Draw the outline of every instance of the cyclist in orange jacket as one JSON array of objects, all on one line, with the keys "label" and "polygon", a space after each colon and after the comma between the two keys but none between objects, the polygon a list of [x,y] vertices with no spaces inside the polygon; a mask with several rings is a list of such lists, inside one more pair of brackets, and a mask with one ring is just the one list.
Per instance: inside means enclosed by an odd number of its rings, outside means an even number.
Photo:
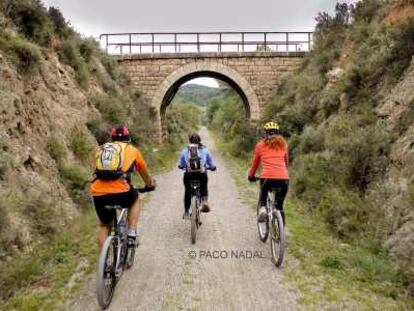
[{"label": "cyclist in orange jacket", "polygon": [[285,220],[285,216],[283,208],[284,200],[287,193],[289,184],[288,161],[288,146],[286,140],[280,135],[279,126],[276,122],[269,122],[264,125],[265,137],[256,145],[252,167],[249,171],[248,175],[248,179],[250,182],[254,181],[256,172],[260,164],[262,165],[262,172],[260,178],[261,189],[260,196],[260,202],[261,206],[259,210],[258,221],[261,222],[266,222],[268,213],[267,212],[267,199],[269,190],[276,189],[276,208],[280,210],[284,222]]}]

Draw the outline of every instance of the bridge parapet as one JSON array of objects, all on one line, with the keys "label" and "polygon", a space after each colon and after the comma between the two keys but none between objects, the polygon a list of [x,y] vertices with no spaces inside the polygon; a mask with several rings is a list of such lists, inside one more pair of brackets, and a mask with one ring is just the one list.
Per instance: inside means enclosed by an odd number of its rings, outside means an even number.
[{"label": "bridge parapet", "polygon": [[168,54],[203,54],[218,53],[224,55],[228,53],[242,53],[240,54],[260,52],[264,53],[304,53],[308,52],[312,49],[313,41],[313,34],[310,32],[211,32],[193,33],[187,32],[185,33],[122,33],[102,34],[100,37],[101,43],[108,54],[115,55],[133,55],[138,54],[142,55],[147,54],[151,55]]}]

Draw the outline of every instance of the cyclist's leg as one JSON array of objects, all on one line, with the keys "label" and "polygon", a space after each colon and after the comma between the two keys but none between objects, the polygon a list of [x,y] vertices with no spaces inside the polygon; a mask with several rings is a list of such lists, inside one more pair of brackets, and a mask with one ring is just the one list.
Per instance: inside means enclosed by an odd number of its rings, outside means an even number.
[{"label": "cyclist's leg", "polygon": [[94,197],[93,197],[95,208],[97,215],[100,220],[100,227],[99,231],[98,240],[99,247],[103,247],[102,246],[105,240],[108,235],[111,223],[111,222],[116,215],[116,212],[113,210],[107,210],[103,207],[110,204],[111,203],[106,201],[108,201],[108,196],[96,196]]},{"label": "cyclist's leg", "polygon": [[262,207],[266,207],[267,205],[267,201],[269,189],[269,181],[270,180],[261,178],[260,181],[260,193],[259,200],[260,204]]},{"label": "cyclist's leg", "polygon": [[200,181],[200,194],[202,198],[202,211],[204,212],[208,212],[210,211],[210,207],[208,201],[208,179],[207,172],[203,172],[205,173],[200,173],[200,177],[199,175]]},{"label": "cyclist's leg", "polygon": [[185,212],[188,212],[190,208],[191,202],[191,196],[190,181],[190,177],[189,173],[186,172],[185,171],[183,180],[185,188],[184,203]]},{"label": "cyclist's leg", "polygon": [[285,224],[285,220],[284,203],[285,198],[288,191],[289,181],[287,180],[276,180],[274,183],[276,191],[276,207],[281,213],[283,219],[283,223]]},{"label": "cyclist's leg", "polygon": [[105,224],[101,223],[98,237],[98,244],[101,249],[107,237],[109,232],[110,226],[109,224]]},{"label": "cyclist's leg", "polygon": [[267,216],[267,200],[269,188],[268,187],[268,183],[267,179],[260,179],[260,186],[261,184],[260,191],[259,201],[260,207],[258,217],[258,221],[261,222],[266,222],[268,217]]},{"label": "cyclist's leg", "polygon": [[131,186],[131,190],[128,192],[120,205],[130,207],[128,210],[128,236],[132,237],[136,237],[137,235],[137,227],[139,219],[140,213],[140,204],[138,198],[138,193],[136,189],[132,187]]}]

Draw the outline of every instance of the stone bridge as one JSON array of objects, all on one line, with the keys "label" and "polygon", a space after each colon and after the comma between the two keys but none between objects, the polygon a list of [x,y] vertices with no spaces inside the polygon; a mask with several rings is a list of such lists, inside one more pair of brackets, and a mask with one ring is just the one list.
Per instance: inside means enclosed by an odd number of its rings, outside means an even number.
[{"label": "stone bridge", "polygon": [[304,52],[267,52],[219,53],[174,53],[130,55],[126,57],[119,57],[118,61],[122,69],[127,75],[146,101],[150,102],[156,113],[156,125],[158,129],[158,138],[162,139],[164,131],[165,115],[166,110],[181,85],[192,79],[200,77],[212,77],[226,82],[236,90],[243,100],[247,118],[253,121],[260,120],[266,104],[283,80],[301,65]]}]

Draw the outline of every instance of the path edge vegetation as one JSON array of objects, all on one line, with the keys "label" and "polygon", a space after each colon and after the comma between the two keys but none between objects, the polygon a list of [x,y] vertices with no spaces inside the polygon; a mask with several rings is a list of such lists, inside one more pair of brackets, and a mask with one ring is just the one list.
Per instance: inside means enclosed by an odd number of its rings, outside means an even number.
[{"label": "path edge vegetation", "polygon": [[[322,221],[318,216],[311,213],[301,201],[288,194],[285,208],[287,220],[287,249],[288,255],[284,264],[284,278],[291,290],[298,293],[299,303],[308,310],[319,310],[326,307],[365,310],[372,310],[380,308],[382,310],[411,310],[414,306],[414,299],[409,298],[397,274],[398,270],[391,258],[379,254],[375,254],[361,247],[345,243],[331,234],[327,224]],[[247,180],[247,174],[251,159],[236,157],[231,154],[228,143],[224,141],[220,134],[210,129],[217,146],[226,162],[232,177],[238,187],[242,200],[255,212],[259,190],[257,184],[250,184]],[[258,237],[257,243],[261,243]]]}]

